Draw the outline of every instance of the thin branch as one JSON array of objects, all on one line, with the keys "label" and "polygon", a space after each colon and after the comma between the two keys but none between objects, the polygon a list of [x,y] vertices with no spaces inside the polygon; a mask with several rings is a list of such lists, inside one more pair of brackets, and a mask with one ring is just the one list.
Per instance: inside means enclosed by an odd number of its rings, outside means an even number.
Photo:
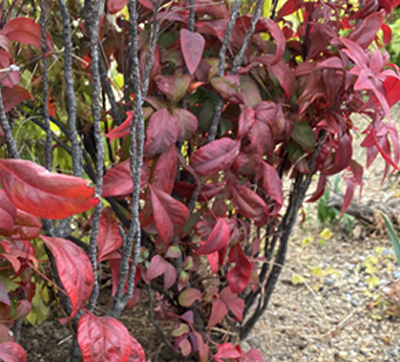
[{"label": "thin branch", "polygon": [[70,16],[66,5],[65,0],[59,0],[59,5],[60,11],[63,21],[63,42],[65,50],[64,51],[64,77],[66,85],[66,93],[68,104],[68,122],[69,136],[71,141],[73,173],[76,176],[82,176],[82,152],[76,128],[76,102],[72,69],[72,48],[71,29]]},{"label": "thin branch", "polygon": [[48,106],[48,68],[49,60],[46,55],[47,51],[46,21],[45,7],[44,0],[40,0],[40,17],[39,21],[41,29],[41,34],[42,56],[43,61],[42,80],[43,87],[42,102],[42,112],[44,121],[46,137],[45,148],[45,166],[47,170],[51,171],[52,167],[51,150],[52,152],[52,134],[50,128]]},{"label": "thin branch", "polygon": [[20,158],[20,156],[15,142],[13,137],[12,130],[8,121],[6,115],[4,111],[3,101],[1,89],[0,87],[0,124],[3,130],[5,139],[7,146],[8,151],[10,154],[12,158],[16,159]]},{"label": "thin branch", "polygon": [[151,36],[150,40],[149,53],[146,60],[146,65],[143,77],[142,86],[142,93],[144,98],[147,94],[149,86],[150,73],[154,63],[154,56],[159,30],[160,23],[157,19],[157,12],[159,5],[159,0],[156,0],[153,9],[153,20]]},{"label": "thin branch", "polygon": [[[231,15],[226,31],[222,45],[219,52],[219,57],[218,76],[221,77],[224,75],[224,71],[226,59],[226,52],[228,47],[231,34],[233,28],[235,24],[238,15],[241,2],[240,0],[235,0]],[[218,94],[218,100],[214,110],[213,118],[210,126],[209,133],[207,140],[207,144],[215,140],[222,112],[224,102],[222,97]]]},{"label": "thin branch", "polygon": [[154,327],[156,328],[160,335],[164,343],[171,351],[172,356],[170,357],[182,357],[180,353],[176,352],[173,346],[158,323],[154,316],[153,307],[154,302],[153,301],[152,289],[150,285],[147,286],[149,297],[149,318]]},{"label": "thin branch", "polygon": [[238,53],[236,55],[234,59],[231,74],[236,74],[238,70],[242,63],[243,59],[245,53],[250,40],[255,30],[256,25],[262,13],[263,8],[265,0],[259,0],[255,7],[253,15],[250,26],[247,32],[240,49]]},{"label": "thin branch", "polygon": [[190,32],[194,32],[195,24],[195,17],[194,0],[189,0],[189,7],[190,5],[189,12],[189,24],[188,28]]},{"label": "thin branch", "polygon": [[100,56],[99,58],[99,68],[101,80],[103,84],[106,93],[111,106],[111,113],[114,121],[117,126],[121,124],[122,122],[117,102],[114,95],[111,84],[108,77],[106,68]]},{"label": "thin branch", "polygon": [[[90,0],[86,0],[84,5],[85,19],[85,27],[90,40],[90,54],[92,61],[91,66],[93,95],[92,96],[92,112],[93,118],[94,136],[96,144],[96,194],[100,196],[102,193],[104,164],[104,150],[103,137],[101,129],[101,120],[100,101],[101,85],[99,69],[100,58],[99,54],[98,37],[99,11],[102,0],[96,0],[93,2]],[[88,304],[87,309],[91,312],[93,311],[99,294],[99,287],[97,273],[97,246],[98,226],[103,204],[100,201],[96,206],[93,214],[92,223],[92,229],[89,246],[88,255],[90,259],[95,277],[95,283]]]},{"label": "thin branch", "polygon": [[[139,204],[140,182],[143,154],[144,138],[144,121],[142,109],[143,98],[140,85],[140,75],[138,53],[138,36],[137,32],[138,26],[138,17],[136,0],[129,0],[128,6],[130,21],[130,26],[129,30],[131,41],[129,52],[129,57],[131,61],[133,70],[133,90],[135,97],[135,113],[133,121],[130,126],[130,136],[131,140],[130,151],[130,161],[131,175],[134,186],[132,194],[132,215],[127,237],[122,246],[122,252],[120,264],[118,285],[116,294],[114,297],[112,305],[107,314],[117,318],[134,292],[134,279],[140,251],[141,239],[141,232],[139,218]],[[129,262],[131,256],[133,243],[134,238],[135,242],[133,261],[130,269]],[[128,290],[124,296],[123,291],[127,276],[128,278]]]}]

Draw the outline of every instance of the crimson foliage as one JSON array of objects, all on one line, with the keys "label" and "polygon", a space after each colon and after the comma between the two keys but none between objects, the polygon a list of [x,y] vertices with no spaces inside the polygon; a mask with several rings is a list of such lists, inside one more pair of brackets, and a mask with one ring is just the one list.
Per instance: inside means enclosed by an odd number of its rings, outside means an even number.
[{"label": "crimson foliage", "polygon": [[[347,185],[342,214],[350,204],[356,186],[362,187],[363,168],[352,156],[352,140],[359,130],[354,113],[369,119],[361,145],[367,149],[367,167],[380,155],[385,161],[384,178],[392,167],[398,169],[400,154],[397,132],[390,120],[390,109],[400,98],[400,71],[390,62],[384,47],[392,38],[387,23],[399,0],[368,0],[361,8],[356,1],[315,1],[287,0],[282,7],[273,6],[270,18],[260,16],[264,1],[257,2],[253,9],[237,0],[231,9],[228,4],[210,0],[168,2],[147,0],[108,0],[108,16],[99,15],[99,2],[85,1],[85,27],[77,4],[61,2],[49,5],[51,12],[63,15],[64,38],[59,40],[61,24],[49,18],[39,24],[29,17],[3,18],[4,27],[0,31],[1,96],[0,101],[0,148],[0,153],[0,227],[2,275],[14,282],[8,290],[0,282],[0,313],[2,318],[0,357],[5,361],[26,361],[25,352],[6,334],[16,321],[28,315],[40,271],[38,237],[44,242],[67,318],[60,321],[73,323],[84,361],[146,361],[141,347],[117,319],[124,308],[133,308],[139,301],[142,287],[148,284],[150,320],[160,329],[156,319],[166,318],[176,325],[171,335],[163,333],[166,344],[184,357],[196,352],[201,361],[229,359],[237,361],[263,361],[257,350],[243,351],[237,341],[220,334],[221,330],[237,331],[240,340],[246,337],[267,306],[286,256],[288,239],[313,175],[319,175],[318,187],[309,202],[322,196],[330,175],[342,173]],[[13,117],[39,118],[34,114],[42,112],[45,123],[34,123],[45,131],[47,146],[36,151],[37,159],[46,161],[46,169],[35,160],[20,160],[12,131]],[[92,314],[99,290],[96,270],[100,262],[109,266],[113,277],[112,302],[107,317]],[[40,50],[43,68],[28,63],[24,69],[33,78],[43,77],[41,86],[24,82],[14,62],[23,62],[38,53],[31,46]],[[65,47],[65,81],[47,65],[57,48]],[[70,153],[75,177],[61,173],[59,151]],[[68,115],[63,100],[57,99],[60,82],[67,89]],[[283,178],[290,180],[291,190],[283,190]],[[153,302],[153,290],[157,290],[157,318]],[[69,41],[73,43],[76,60],[72,61]],[[86,224],[79,234],[71,231],[78,225]],[[74,33],[64,32],[72,19]],[[103,111],[99,106],[101,76]],[[86,178],[91,178],[97,188],[90,187]],[[104,157],[103,143],[109,152]],[[13,50],[22,47],[19,55]],[[88,245],[77,236],[90,241]]]}]

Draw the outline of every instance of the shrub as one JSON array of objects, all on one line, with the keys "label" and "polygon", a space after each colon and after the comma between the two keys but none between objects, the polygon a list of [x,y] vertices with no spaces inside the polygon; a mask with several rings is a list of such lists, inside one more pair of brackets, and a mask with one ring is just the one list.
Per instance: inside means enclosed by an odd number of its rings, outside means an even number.
[{"label": "shrub", "polygon": [[[363,167],[352,157],[352,136],[358,130],[352,115],[357,113],[370,120],[361,145],[367,148],[367,168],[379,154],[385,161],[384,177],[399,161],[398,133],[390,120],[390,107],[400,99],[399,68],[391,63],[384,48],[392,36],[386,23],[398,1],[367,1],[362,7],[356,1],[287,1],[281,6],[265,6],[269,13],[261,16],[265,2],[248,3],[235,0],[233,4],[206,0],[170,2],[143,0],[108,0],[105,14],[100,15],[101,1],[69,2],[47,3],[41,0],[39,22],[34,21],[37,10],[34,3],[3,13],[0,36],[2,87],[0,102],[0,123],[3,130],[0,165],[0,216],[3,280],[7,280],[7,288],[0,282],[3,329],[0,356],[4,361],[27,359],[21,347],[6,335],[10,327],[17,331],[21,323],[13,323],[27,315],[38,283],[55,284],[61,304],[68,316],[60,322],[71,322],[76,334],[70,360],[98,361],[100,354],[108,361],[144,361],[144,351],[118,319],[124,308],[134,308],[143,293],[148,293],[150,319],[163,336],[164,341],[180,359],[196,352],[201,360],[262,361],[259,351],[244,352],[238,343],[247,336],[268,305],[286,256],[288,241],[314,174],[320,177],[310,203],[323,195],[328,176],[342,172],[347,186],[342,214],[351,202],[355,187],[362,186]],[[112,301],[105,317],[92,314],[100,292],[97,271],[100,263],[109,266],[113,276]],[[171,336],[161,329],[157,318],[167,318],[177,325]],[[40,256],[46,252],[51,268],[45,268]],[[158,292],[156,316],[153,295]],[[286,178],[291,187],[282,189]]]}]

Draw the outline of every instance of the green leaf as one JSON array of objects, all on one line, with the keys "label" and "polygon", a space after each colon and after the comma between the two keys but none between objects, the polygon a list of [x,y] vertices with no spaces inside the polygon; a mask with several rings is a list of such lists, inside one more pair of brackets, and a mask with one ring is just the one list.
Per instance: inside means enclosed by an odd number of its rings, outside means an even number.
[{"label": "green leaf", "polygon": [[296,141],[302,148],[309,152],[311,152],[315,147],[316,139],[315,134],[307,122],[298,122],[300,123],[295,123],[295,127],[294,127],[292,135],[292,139]]},{"label": "green leaf", "polygon": [[393,225],[385,213],[380,212],[380,213],[384,220],[387,228],[388,228],[390,238],[396,255],[397,261],[400,267],[400,241],[394,229]]}]

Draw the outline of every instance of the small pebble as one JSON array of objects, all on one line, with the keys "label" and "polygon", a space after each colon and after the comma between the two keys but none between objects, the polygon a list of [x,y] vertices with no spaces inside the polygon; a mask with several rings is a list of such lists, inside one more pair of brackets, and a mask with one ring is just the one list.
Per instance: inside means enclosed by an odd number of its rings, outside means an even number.
[{"label": "small pebble", "polygon": [[325,285],[329,286],[333,286],[335,282],[333,279],[329,278],[327,278],[324,282]]}]

